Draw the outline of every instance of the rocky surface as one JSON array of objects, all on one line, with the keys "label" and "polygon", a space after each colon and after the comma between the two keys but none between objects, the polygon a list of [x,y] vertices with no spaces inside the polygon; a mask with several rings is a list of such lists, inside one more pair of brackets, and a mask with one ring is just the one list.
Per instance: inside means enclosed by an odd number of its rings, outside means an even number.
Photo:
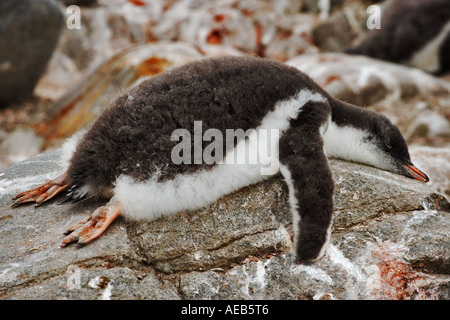
[{"label": "rocky surface", "polygon": [[357,56],[340,53],[323,53],[319,54],[309,54],[300,55],[285,62],[296,67],[307,73],[326,90],[339,99],[364,107],[382,103],[386,104],[412,97],[430,95],[447,98],[450,91],[450,83],[420,70],[362,56]]},{"label": "rocky surface", "polygon": [[415,162],[416,165],[424,170],[431,178],[429,185],[431,187],[437,192],[445,196],[450,202],[450,149],[447,147],[433,147],[416,145],[410,148],[410,153]]},{"label": "rocky surface", "polygon": [[201,210],[183,212],[151,222],[130,222],[118,219],[104,235],[87,246],[59,248],[63,230],[95,209],[102,203],[87,202],[71,205],[58,205],[56,200],[40,207],[28,206],[12,209],[8,207],[14,194],[39,184],[62,172],[58,159],[59,151],[46,153],[11,167],[0,173],[0,298],[8,299],[448,299],[450,290],[450,203],[423,183],[365,166],[333,160],[331,164],[336,185],[334,230],[331,245],[325,257],[316,264],[308,266],[294,264],[291,249],[291,219],[288,206],[287,188],[280,176],[238,191]]}]

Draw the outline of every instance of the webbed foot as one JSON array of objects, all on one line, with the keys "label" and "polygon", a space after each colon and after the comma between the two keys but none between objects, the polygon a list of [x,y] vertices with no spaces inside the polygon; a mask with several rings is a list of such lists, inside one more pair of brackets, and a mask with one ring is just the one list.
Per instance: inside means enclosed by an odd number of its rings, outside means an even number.
[{"label": "webbed foot", "polygon": [[54,197],[62,191],[68,188],[69,185],[67,171],[56,178],[34,189],[29,190],[21,193],[12,198],[12,200],[15,200],[11,207],[15,207],[25,203],[31,202],[35,202],[37,207],[38,206]]},{"label": "webbed foot", "polygon": [[65,234],[67,235],[63,240],[61,247],[64,247],[71,243],[76,242],[79,244],[86,244],[90,242],[101,235],[116,218],[120,215],[121,209],[120,204],[116,202],[114,205],[106,205],[98,208],[91,214],[68,229]]}]

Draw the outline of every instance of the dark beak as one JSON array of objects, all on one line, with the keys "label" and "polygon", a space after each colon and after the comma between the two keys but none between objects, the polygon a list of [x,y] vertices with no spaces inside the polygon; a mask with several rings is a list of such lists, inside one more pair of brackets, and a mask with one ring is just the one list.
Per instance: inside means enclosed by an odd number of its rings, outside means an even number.
[{"label": "dark beak", "polygon": [[411,164],[406,164],[405,167],[410,176],[410,177],[423,182],[428,182],[429,180],[428,176],[424,173]]}]

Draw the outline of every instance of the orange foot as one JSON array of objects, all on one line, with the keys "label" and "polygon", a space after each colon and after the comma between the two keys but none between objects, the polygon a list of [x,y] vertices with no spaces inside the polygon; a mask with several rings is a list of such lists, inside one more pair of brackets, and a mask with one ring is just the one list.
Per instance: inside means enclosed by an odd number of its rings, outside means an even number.
[{"label": "orange foot", "polygon": [[14,207],[29,202],[35,202],[37,206],[50,199],[64,190],[68,188],[69,185],[67,171],[56,178],[47,182],[41,186],[34,189],[23,192],[17,195],[13,198],[14,202],[11,206]]},{"label": "orange foot", "polygon": [[86,244],[90,242],[101,235],[114,220],[120,215],[121,209],[121,205],[117,202],[113,205],[106,205],[98,208],[91,214],[68,229],[65,234],[67,235],[63,240],[61,247],[64,247],[69,244],[75,242],[79,244]]}]

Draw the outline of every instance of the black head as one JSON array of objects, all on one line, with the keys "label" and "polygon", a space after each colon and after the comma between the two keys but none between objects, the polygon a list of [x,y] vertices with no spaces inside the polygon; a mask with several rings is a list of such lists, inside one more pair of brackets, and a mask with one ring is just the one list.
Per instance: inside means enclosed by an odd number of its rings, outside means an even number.
[{"label": "black head", "polygon": [[407,144],[399,129],[388,119],[382,115],[377,114],[368,133],[367,139],[377,146],[382,152],[388,156],[393,166],[392,171],[410,178],[424,182],[428,182],[429,180],[428,176],[414,166],[411,160]]},{"label": "black head", "polygon": [[370,165],[382,169],[425,182],[429,181],[427,175],[415,167],[412,163],[406,142],[399,130],[388,118],[381,114],[363,108],[357,107],[341,101],[330,98],[332,110],[332,120],[323,136],[326,150],[328,156]]}]

